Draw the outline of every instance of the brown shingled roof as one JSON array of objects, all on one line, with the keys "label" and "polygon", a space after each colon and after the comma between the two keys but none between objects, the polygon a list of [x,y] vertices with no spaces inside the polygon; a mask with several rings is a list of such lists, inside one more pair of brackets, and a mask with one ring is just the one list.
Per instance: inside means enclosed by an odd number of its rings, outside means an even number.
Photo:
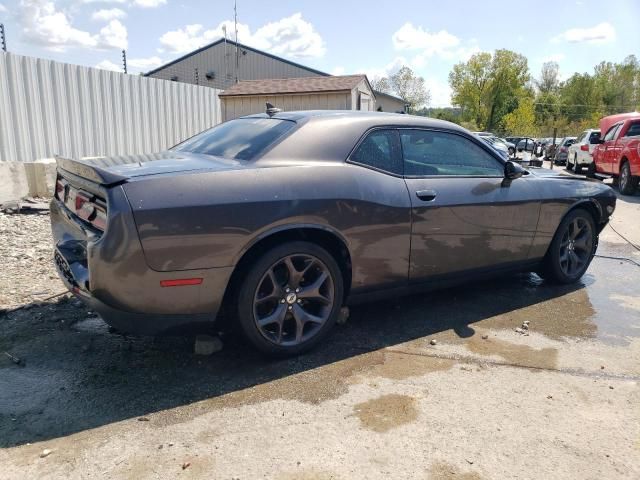
[{"label": "brown shingled roof", "polygon": [[351,90],[359,84],[366,76],[362,74],[357,75],[335,76],[319,77],[321,76],[278,79],[269,79],[241,81],[222,92],[219,96],[266,95],[283,94],[340,91]]}]

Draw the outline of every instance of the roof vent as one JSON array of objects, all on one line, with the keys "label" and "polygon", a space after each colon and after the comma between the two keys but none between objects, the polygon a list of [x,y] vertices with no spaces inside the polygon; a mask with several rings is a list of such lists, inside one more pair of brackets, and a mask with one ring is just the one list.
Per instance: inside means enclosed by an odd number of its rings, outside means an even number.
[{"label": "roof vent", "polygon": [[208,80],[214,80],[215,78],[215,73],[212,69],[211,71],[208,71],[205,75]]},{"label": "roof vent", "polygon": [[273,117],[276,114],[282,111],[281,110],[281,109],[274,107],[271,103],[267,102],[266,103],[266,112],[269,117]]},{"label": "roof vent", "polygon": [[178,81],[178,76],[171,76],[170,80],[173,81]]}]

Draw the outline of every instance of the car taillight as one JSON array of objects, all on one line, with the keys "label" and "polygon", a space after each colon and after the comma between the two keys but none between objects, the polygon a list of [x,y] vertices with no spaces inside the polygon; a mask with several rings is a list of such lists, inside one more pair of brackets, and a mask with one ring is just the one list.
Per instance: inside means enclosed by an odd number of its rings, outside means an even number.
[{"label": "car taillight", "polygon": [[82,191],[78,191],[75,200],[75,212],[78,217],[88,222],[97,229],[103,231],[106,229],[107,219],[107,215],[106,204],[99,198],[90,196]]},{"label": "car taillight", "polygon": [[583,151],[588,152],[589,150],[589,146],[585,144],[583,144],[582,146],[581,144],[580,150]]},{"label": "car taillight", "polygon": [[55,195],[55,197],[59,200],[64,200],[64,192],[66,188],[67,182],[62,179],[63,178],[58,178],[56,182]]}]

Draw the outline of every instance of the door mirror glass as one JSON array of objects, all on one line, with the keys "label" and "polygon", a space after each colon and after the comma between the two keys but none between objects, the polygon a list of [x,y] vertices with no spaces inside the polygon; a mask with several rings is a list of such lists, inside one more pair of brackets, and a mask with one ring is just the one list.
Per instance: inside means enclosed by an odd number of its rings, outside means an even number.
[{"label": "door mirror glass", "polygon": [[504,176],[506,179],[513,180],[519,178],[524,174],[525,170],[522,166],[516,163],[511,161],[506,161],[504,168]]}]

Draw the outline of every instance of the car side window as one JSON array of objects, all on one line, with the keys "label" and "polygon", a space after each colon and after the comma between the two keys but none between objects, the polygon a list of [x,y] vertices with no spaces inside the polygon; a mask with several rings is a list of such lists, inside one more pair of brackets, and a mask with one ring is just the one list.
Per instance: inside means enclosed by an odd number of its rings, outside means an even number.
[{"label": "car side window", "polygon": [[438,131],[402,129],[400,134],[404,163],[404,171],[406,176],[433,176],[437,175],[454,176],[503,176],[503,164],[481,147],[470,140],[456,134]]},{"label": "car side window", "polygon": [[632,123],[626,133],[625,136],[629,137],[630,136],[639,136],[640,134],[640,121],[638,122]]},{"label": "car side window", "polygon": [[600,138],[600,132],[592,132],[590,135],[589,139],[589,143],[592,144],[596,143]]},{"label": "car side window", "polygon": [[352,154],[350,158],[354,162],[398,175],[402,175],[402,164],[398,136],[397,131],[389,129],[379,129],[371,132],[367,136]]},{"label": "car side window", "polygon": [[617,131],[620,126],[620,124],[615,124],[617,125],[612,126],[607,132],[604,138],[604,141],[609,141],[613,139]]}]

